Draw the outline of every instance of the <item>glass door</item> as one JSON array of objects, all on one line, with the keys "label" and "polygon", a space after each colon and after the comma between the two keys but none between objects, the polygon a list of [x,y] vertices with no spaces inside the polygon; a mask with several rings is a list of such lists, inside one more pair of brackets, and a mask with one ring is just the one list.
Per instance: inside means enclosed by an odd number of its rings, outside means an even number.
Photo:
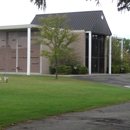
[{"label": "glass door", "polygon": [[[105,36],[99,35],[92,35],[92,61],[91,59],[92,63],[92,67],[91,65],[92,71],[92,73],[104,73],[104,48],[105,40]],[[88,47],[89,49],[88,40],[88,36],[86,36],[86,65],[88,68]]]},{"label": "glass door", "polygon": [[100,35],[92,35],[92,73],[103,73],[104,71],[104,43],[105,37]]}]

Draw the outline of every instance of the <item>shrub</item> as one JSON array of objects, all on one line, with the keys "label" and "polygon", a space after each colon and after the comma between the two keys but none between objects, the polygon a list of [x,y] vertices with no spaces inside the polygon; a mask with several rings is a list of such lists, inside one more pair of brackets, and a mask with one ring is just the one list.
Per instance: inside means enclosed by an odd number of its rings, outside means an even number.
[{"label": "shrub", "polygon": [[123,65],[124,69],[124,73],[128,73],[130,70],[130,69],[129,65],[125,64],[127,65]]},{"label": "shrub", "polygon": [[[72,72],[72,67],[70,66],[60,65],[62,66],[58,66],[58,74],[71,74]],[[49,67],[50,71],[51,74],[55,74],[56,71],[54,66],[51,66]]]},{"label": "shrub", "polygon": [[84,74],[88,73],[88,68],[85,66],[78,66],[78,74]]},{"label": "shrub", "polygon": [[50,71],[51,74],[55,74],[56,71],[54,66],[51,66],[49,67]]},{"label": "shrub", "polygon": [[60,65],[62,66],[58,66],[58,73],[61,74],[71,74],[72,73],[72,69],[71,66]]},{"label": "shrub", "polygon": [[112,65],[112,73],[120,73],[120,67],[121,69],[120,65]]},{"label": "shrub", "polygon": [[73,70],[72,73],[75,74],[84,74],[88,73],[88,68],[85,66],[76,66],[78,67],[74,66],[72,70]]},{"label": "shrub", "polygon": [[[88,68],[84,66],[80,66],[76,67],[77,66],[72,66],[60,65],[62,66],[58,66],[58,74],[84,74],[88,73]],[[56,70],[55,72],[55,67],[53,66],[48,67],[50,68],[50,72],[51,74],[55,74]]]}]

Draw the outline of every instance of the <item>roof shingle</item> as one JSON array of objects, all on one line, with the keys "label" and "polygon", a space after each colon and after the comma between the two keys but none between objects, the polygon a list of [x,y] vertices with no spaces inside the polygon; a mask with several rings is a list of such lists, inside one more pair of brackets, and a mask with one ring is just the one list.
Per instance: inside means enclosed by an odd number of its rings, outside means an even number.
[{"label": "roof shingle", "polygon": [[[91,31],[92,33],[105,35],[109,36],[112,35],[111,31],[109,27],[105,17],[103,13],[103,11],[87,11],[83,12],[78,12],[62,13],[58,13],[52,14],[50,15],[54,15],[58,14],[61,15],[67,14],[68,19],[70,20],[69,25],[69,27],[75,30],[80,30]],[[39,14],[41,15],[36,15],[32,21],[31,24],[35,24],[39,25],[41,22],[37,19],[40,17],[48,17],[49,14]]]}]

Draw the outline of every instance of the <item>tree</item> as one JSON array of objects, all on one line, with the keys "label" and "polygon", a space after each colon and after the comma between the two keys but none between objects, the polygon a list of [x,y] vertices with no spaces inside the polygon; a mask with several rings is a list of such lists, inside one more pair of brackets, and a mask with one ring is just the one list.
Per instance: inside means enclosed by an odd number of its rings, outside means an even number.
[{"label": "tree", "polygon": [[39,8],[44,9],[46,8],[46,0],[29,0],[32,2],[34,1],[34,3],[38,8],[39,10]]},{"label": "tree", "polygon": [[114,38],[113,36],[112,41],[112,65],[121,65],[122,64],[121,55],[121,50],[120,43],[115,36]]},{"label": "tree", "polygon": [[130,54],[125,50],[123,50],[123,58],[121,58],[121,43],[116,39],[118,38],[114,37],[112,39],[112,68],[114,73],[119,73],[122,67],[123,68],[125,69],[125,72],[129,72],[130,66]]},{"label": "tree", "polygon": [[[117,7],[118,11],[121,11],[126,9],[126,10],[130,11],[130,0],[117,0]],[[39,7],[37,8],[41,8],[45,9],[46,7],[46,0],[31,0],[31,2],[35,1],[35,4]],[[100,0],[95,0],[95,1],[97,5],[100,4]],[[85,0],[87,1],[89,0]],[[91,1],[92,0],[90,0],[90,1]],[[113,1],[114,0],[112,0],[112,1]]]},{"label": "tree", "polygon": [[130,11],[130,0],[118,0],[117,6],[118,10],[119,11],[123,11],[121,10],[128,9],[126,10]]},{"label": "tree", "polygon": [[57,15],[50,15],[46,18],[42,17],[39,19],[42,23],[42,24],[38,26],[39,32],[37,32],[37,34],[39,37],[36,41],[37,44],[43,44],[45,48],[45,49],[42,50],[41,55],[42,56],[44,56],[50,60],[50,62],[54,64],[56,71],[56,80],[58,77],[58,71],[57,66],[58,68],[58,63],[66,58],[66,53],[68,57],[74,50],[72,49],[74,48],[69,47],[70,44],[77,40],[78,35],[73,33],[72,30],[69,29],[68,24],[68,20],[66,15],[61,15],[63,16]]},{"label": "tree", "polygon": [[[130,0],[117,0],[117,7],[118,11],[121,11],[126,9],[126,10],[130,11]],[[100,4],[100,0],[95,0],[95,1],[97,5]],[[111,0],[113,1],[115,0]],[[86,0],[86,1],[87,1],[88,0]],[[92,0],[90,0],[90,1],[91,1]]]},{"label": "tree", "polygon": [[126,52],[130,53],[130,39],[126,39],[124,38],[123,42],[123,46],[126,51]]}]

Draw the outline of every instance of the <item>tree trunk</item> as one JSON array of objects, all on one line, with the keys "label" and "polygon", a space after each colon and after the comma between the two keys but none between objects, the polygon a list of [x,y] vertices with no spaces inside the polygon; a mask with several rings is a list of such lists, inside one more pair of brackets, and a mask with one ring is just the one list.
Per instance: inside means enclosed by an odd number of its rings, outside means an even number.
[{"label": "tree trunk", "polygon": [[55,61],[56,61],[55,63],[56,75],[55,79],[58,79],[58,71],[57,62],[57,57]]},{"label": "tree trunk", "polygon": [[56,71],[56,75],[55,79],[58,79],[58,73],[57,64],[55,67]]}]

